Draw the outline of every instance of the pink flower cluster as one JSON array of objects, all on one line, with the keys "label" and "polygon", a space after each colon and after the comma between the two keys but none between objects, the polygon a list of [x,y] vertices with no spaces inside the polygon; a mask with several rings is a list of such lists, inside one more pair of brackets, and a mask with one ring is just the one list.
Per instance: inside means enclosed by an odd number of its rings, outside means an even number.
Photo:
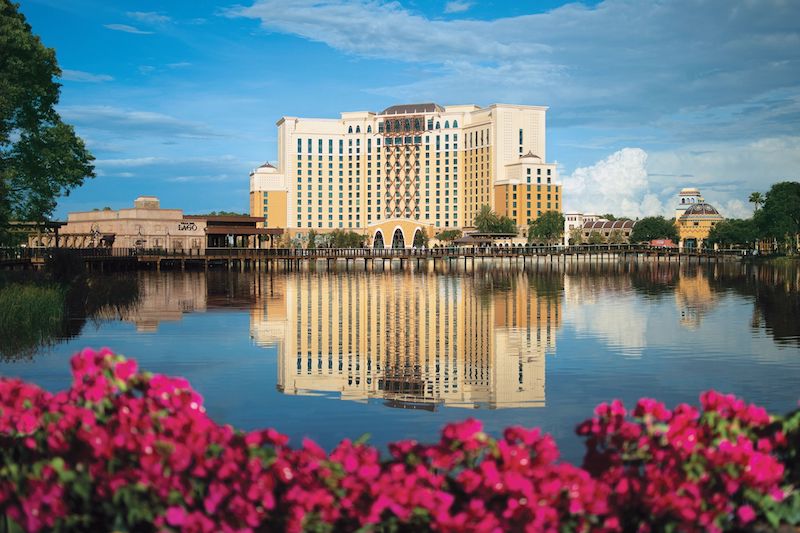
[{"label": "pink flower cluster", "polygon": [[595,416],[578,426],[578,434],[588,437],[584,466],[594,477],[611,488],[609,503],[623,519],[624,529],[641,531],[662,530],[675,525],[679,531],[719,531],[748,525],[757,518],[756,509],[775,508],[785,499],[785,469],[780,451],[786,449],[787,439],[779,424],[762,408],[748,404],[732,395],[721,395],[713,390],[701,394],[701,410],[683,403],[670,411],[661,403],[651,399],[641,399],[632,412],[632,421],[627,418],[628,413],[619,401],[598,405]]},{"label": "pink flower cluster", "polygon": [[207,417],[201,399],[185,380],[138,372],[135,363],[107,350],[85,350],[72,359],[74,382],[68,391],[52,394],[18,380],[0,379],[0,512],[29,532],[55,529],[196,531],[413,530],[458,531],[615,531],[660,529],[670,524],[684,530],[726,529],[759,520],[783,502],[789,489],[784,462],[797,441],[762,409],[713,392],[702,395],[702,411],[683,405],[672,411],[652,400],[640,400],[630,421],[622,404],[599,405],[595,417],[580,426],[579,433],[586,436],[588,449],[584,469],[559,461],[555,441],[535,429],[508,428],[500,439],[491,438],[474,419],[444,427],[440,441],[429,445],[404,440],[390,445],[388,457],[364,443],[345,440],[329,453],[307,439],[298,449],[288,446],[288,438],[271,429],[242,433]]}]

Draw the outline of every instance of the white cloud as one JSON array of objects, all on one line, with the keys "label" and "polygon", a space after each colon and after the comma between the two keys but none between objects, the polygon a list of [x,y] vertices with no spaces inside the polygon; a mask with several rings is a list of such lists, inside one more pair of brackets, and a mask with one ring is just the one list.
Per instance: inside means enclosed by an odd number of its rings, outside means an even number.
[{"label": "white cloud", "polygon": [[102,159],[95,160],[95,165],[99,167],[110,167],[114,168],[119,167],[136,167],[147,166],[155,164],[162,163],[166,161],[164,158],[150,157],[139,157],[137,158]]},{"label": "white cloud", "polygon": [[134,34],[138,34],[143,35],[151,34],[154,32],[142,30],[133,26],[122,24],[105,24],[104,27],[111,30],[117,31]]},{"label": "white cloud", "polygon": [[[375,88],[378,92],[399,100],[439,100],[473,102],[516,101],[551,105],[560,125],[579,124],[639,127],[644,123],[659,127],[678,126],[680,133],[708,137],[708,132],[692,127],[691,121],[713,119],[719,124],[733,127],[740,122],[737,106],[779,89],[788,91],[787,99],[800,94],[796,65],[800,59],[800,33],[790,21],[800,20],[800,3],[777,0],[745,2],[681,0],[646,3],[627,0],[607,0],[591,7],[575,2],[544,13],[486,20],[432,19],[390,0],[297,0],[289,4],[283,0],[257,0],[250,6],[228,9],[227,15],[258,19],[265,30],[301,36],[349,54],[423,64],[427,71],[424,81]],[[786,106],[774,100],[746,109],[748,124],[738,134],[760,135],[774,130],[773,113]]]},{"label": "white cloud", "polygon": [[453,0],[446,3],[444,9],[444,13],[458,13],[468,11],[472,5],[472,2],[466,1],[457,0]]},{"label": "white cloud", "polygon": [[167,23],[171,21],[171,17],[155,12],[128,12],[125,14],[129,17],[142,22],[152,24],[163,24]]},{"label": "white cloud", "polygon": [[100,82],[111,81],[114,79],[112,76],[103,74],[95,74],[79,70],[63,69],[61,79],[69,81],[95,83]]},{"label": "white cloud", "polygon": [[612,213],[618,216],[627,216],[635,218],[656,214],[664,214],[665,208],[659,196],[650,190],[647,169],[647,153],[639,148],[624,148],[591,166],[578,168],[570,175],[563,177],[565,211],[603,214]]},{"label": "white cloud", "polygon": [[619,216],[638,217],[656,215],[672,216],[677,194],[682,187],[699,187],[706,201],[712,204],[726,217],[744,218],[752,215],[752,207],[746,202],[751,191],[766,192],[772,183],[785,180],[797,180],[800,166],[800,137],[779,137],[741,143],[699,143],[672,150],[646,152],[639,148],[625,148],[590,166],[577,168],[570,174],[562,174],[565,210],[589,213],[612,213]]},{"label": "white cloud", "polygon": [[91,130],[102,130],[120,134],[128,138],[134,135],[139,134],[149,137],[161,137],[198,139],[223,137],[227,135],[215,131],[205,124],[181,119],[166,114],[148,111],[130,110],[109,106],[67,106],[60,109],[60,113],[65,119]]}]

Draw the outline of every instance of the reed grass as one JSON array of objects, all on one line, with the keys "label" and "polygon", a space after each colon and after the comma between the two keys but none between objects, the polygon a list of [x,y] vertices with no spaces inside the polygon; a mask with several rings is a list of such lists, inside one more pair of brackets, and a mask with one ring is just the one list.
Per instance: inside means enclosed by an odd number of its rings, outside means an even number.
[{"label": "reed grass", "polygon": [[38,285],[11,283],[0,287],[0,355],[20,355],[36,349],[40,345],[49,343],[59,333],[65,313],[65,303],[66,289],[57,285]]}]

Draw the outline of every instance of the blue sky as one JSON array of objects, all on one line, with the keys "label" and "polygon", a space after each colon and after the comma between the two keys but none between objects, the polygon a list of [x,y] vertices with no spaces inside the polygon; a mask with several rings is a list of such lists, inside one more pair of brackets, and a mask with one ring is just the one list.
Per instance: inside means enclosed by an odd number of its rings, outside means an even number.
[{"label": "blue sky", "polygon": [[379,110],[394,103],[432,101],[442,104],[511,102],[548,106],[548,159],[559,161],[567,209],[636,216],[671,212],[676,191],[685,186],[701,186],[707,200],[731,217],[748,214],[747,195],[782,179],[800,180],[800,5],[789,1],[674,0],[670,1],[613,0],[589,3],[538,2],[423,1],[245,0],[238,3],[70,0],[22,0],[20,9],[46,45],[55,48],[64,75],[60,112],[85,140],[96,157],[97,177],[59,202],[58,218],[73,210],[128,206],[138,194],[158,194],[163,205],[197,213],[212,210],[247,210],[248,171],[276,154],[275,121],[284,115],[334,117],[346,110]]}]

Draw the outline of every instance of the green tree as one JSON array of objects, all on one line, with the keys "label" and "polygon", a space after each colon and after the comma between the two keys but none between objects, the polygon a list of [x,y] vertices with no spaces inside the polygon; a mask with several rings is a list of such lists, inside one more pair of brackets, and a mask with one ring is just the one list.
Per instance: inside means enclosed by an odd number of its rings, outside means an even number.
[{"label": "green tree", "polygon": [[625,241],[624,233],[619,229],[615,229],[610,232],[608,239],[608,244],[623,244]]},{"label": "green tree", "polygon": [[335,248],[359,248],[363,247],[364,241],[364,236],[352,231],[346,231],[338,229],[331,233],[331,246]]},{"label": "green tree", "polygon": [[491,233],[496,233],[517,234],[518,230],[516,224],[513,219],[505,216],[500,216],[498,220]]},{"label": "green tree", "polygon": [[754,242],[757,238],[757,229],[752,219],[726,219],[716,224],[710,231],[707,243],[712,246],[718,243],[720,246],[745,245]]},{"label": "green tree", "polygon": [[578,227],[570,229],[569,236],[569,244],[574,245],[579,245],[583,243],[583,235],[582,228]]},{"label": "green tree", "polygon": [[775,239],[781,250],[793,254],[797,249],[800,232],[800,182],[780,182],[773,185],[766,194],[762,208],[755,213],[754,220],[758,230],[758,236],[762,238]]},{"label": "green tree", "polygon": [[424,247],[428,248],[429,238],[425,229],[420,230],[422,231],[416,232],[415,233],[413,242],[412,246],[418,248]]},{"label": "green tree", "polygon": [[759,192],[752,192],[749,197],[749,202],[754,204],[754,211],[757,211],[764,202],[764,195]]},{"label": "green tree", "polygon": [[0,232],[7,226],[8,220],[41,221],[52,214],[58,197],[81,185],[86,177],[94,177],[93,158],[71,126],[64,123],[55,109],[59,99],[60,84],[53,80],[61,75],[53,49],[45,47],[18,10],[18,6],[7,0],[0,0],[0,97]]},{"label": "green tree", "polygon": [[677,242],[678,236],[677,229],[673,220],[667,220],[661,216],[656,217],[646,217],[636,222],[633,228],[630,239],[631,243],[649,242],[654,239],[670,239]]},{"label": "green tree", "polygon": [[528,230],[528,242],[531,243],[544,241],[549,244],[554,244],[563,236],[565,220],[561,213],[556,211],[546,211],[535,220],[531,221]]},{"label": "green tree", "polygon": [[618,219],[612,214],[608,213],[603,215],[600,217],[609,221],[614,221]]},{"label": "green tree", "polygon": [[489,205],[482,205],[474,220],[473,225],[477,230],[478,232],[487,233],[491,232],[498,222],[498,215],[493,211]]},{"label": "green tree", "polygon": [[318,246],[316,244],[317,232],[313,229],[309,231],[307,239],[307,249],[314,249]]},{"label": "green tree", "polygon": [[601,233],[596,231],[592,231],[589,236],[588,244],[594,245],[603,244],[605,243],[605,239]]},{"label": "green tree", "polygon": [[461,230],[457,230],[453,229],[454,230],[445,230],[440,232],[435,236],[437,240],[444,242],[451,242],[455,240],[461,238],[462,234]]}]

